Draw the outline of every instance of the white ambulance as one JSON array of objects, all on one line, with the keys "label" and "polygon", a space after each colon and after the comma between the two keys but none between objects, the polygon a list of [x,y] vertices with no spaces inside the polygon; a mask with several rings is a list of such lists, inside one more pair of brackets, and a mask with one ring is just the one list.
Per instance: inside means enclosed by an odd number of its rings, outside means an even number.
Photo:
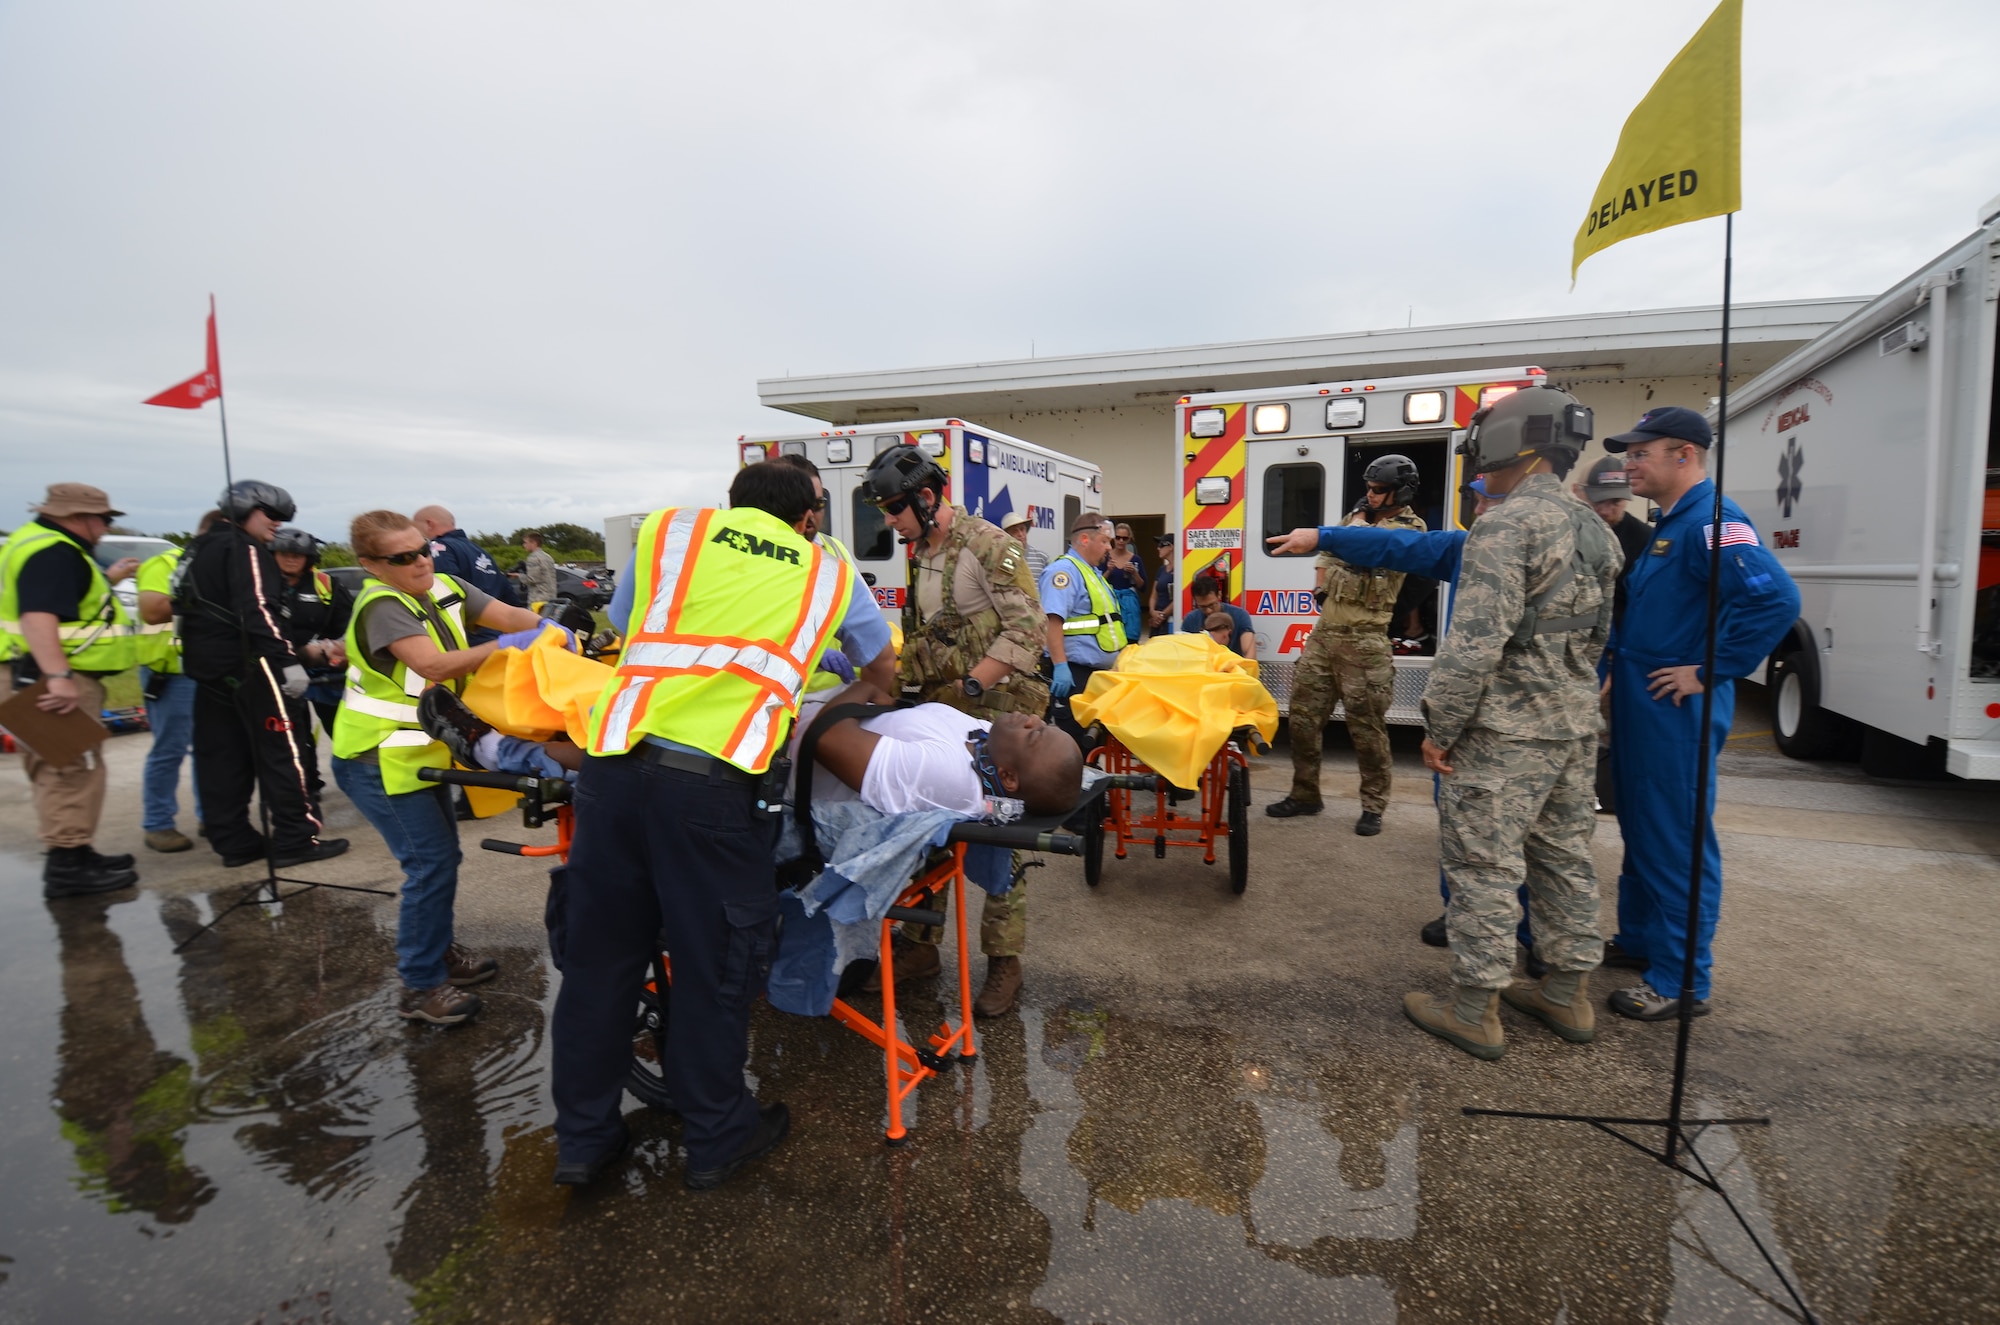
[{"label": "white ambulance", "polygon": [[[1000,432],[952,418],[802,433],[740,437],[735,444],[739,467],[789,454],[803,456],[818,466],[828,499],[826,530],[849,547],[883,608],[901,609],[906,582],[905,552],[876,509],[866,501],[863,478],[875,456],[893,446],[913,444],[935,459],[947,474],[949,500],[1000,526],[1023,510],[1031,517],[1029,544],[1052,560],[1065,551],[1069,526],[1084,511],[1102,511],[1102,472],[1097,465]],[[642,513],[606,520],[607,559],[621,570],[629,563],[634,533],[646,516]]]},{"label": "white ambulance", "polygon": [[1795,758],[1859,755],[1864,771],[1883,776],[1955,775],[2000,779],[2000,436],[1993,411],[2000,290],[2000,197],[1980,211],[1979,229],[1729,397],[1724,490],[1741,505],[1801,589],[1801,619],[1768,663],[1776,741]]},{"label": "white ambulance", "polygon": [[[1183,615],[1192,607],[1188,587],[1198,573],[1227,569],[1231,600],[1254,618],[1261,677],[1283,708],[1288,708],[1292,670],[1318,613],[1313,599],[1314,557],[1271,555],[1264,538],[1300,527],[1337,524],[1362,500],[1366,465],[1383,454],[1403,454],[1417,465],[1421,483],[1412,507],[1430,529],[1464,528],[1471,511],[1454,442],[1477,408],[1519,388],[1546,384],[1546,372],[1535,366],[1190,395],[1176,402],[1176,473],[1183,493],[1177,579]],[[1420,700],[1450,589],[1409,585],[1388,632],[1399,641],[1390,722],[1420,724]]]}]

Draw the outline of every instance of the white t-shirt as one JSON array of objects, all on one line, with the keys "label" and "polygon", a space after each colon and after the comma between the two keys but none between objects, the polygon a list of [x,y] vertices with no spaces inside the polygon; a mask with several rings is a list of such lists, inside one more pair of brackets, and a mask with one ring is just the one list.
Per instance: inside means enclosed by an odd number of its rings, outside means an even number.
[{"label": "white t-shirt", "polygon": [[[859,794],[822,767],[815,768],[813,787],[814,800],[829,802],[858,799],[886,815],[938,809],[969,815],[982,813],[986,795],[966,745],[969,732],[990,730],[990,724],[942,704],[926,704],[864,720],[863,728],[881,737],[871,756]],[[792,753],[796,760],[800,740],[822,706],[808,703],[797,718]]]}]

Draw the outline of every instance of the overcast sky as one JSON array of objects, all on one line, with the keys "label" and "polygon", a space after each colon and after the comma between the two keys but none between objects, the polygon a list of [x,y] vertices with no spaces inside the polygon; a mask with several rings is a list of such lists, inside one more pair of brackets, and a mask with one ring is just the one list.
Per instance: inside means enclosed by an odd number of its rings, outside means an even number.
[{"label": "overcast sky", "polygon": [[[756,402],[758,376],[900,367],[1482,319],[1712,302],[1719,297],[1720,220],[1638,239],[1592,259],[1569,292],[1568,246],[1628,111],[1711,9],[1710,0],[1340,3],[637,4],[345,3],[335,5],[7,0],[0,21],[0,526],[54,480],[100,483],[144,530],[185,529],[221,486],[216,410],[164,411],[138,402],[199,369],[208,293],[216,293],[237,472],[287,486],[308,529],[336,538],[357,510],[444,501],[475,531],[718,498],[740,433],[800,426]],[[1738,222],[1737,296],[1745,300],[1875,293],[1972,228],[1978,204],[2000,191],[2000,5],[1988,0],[1747,0],[1744,57],[1744,211]]]}]

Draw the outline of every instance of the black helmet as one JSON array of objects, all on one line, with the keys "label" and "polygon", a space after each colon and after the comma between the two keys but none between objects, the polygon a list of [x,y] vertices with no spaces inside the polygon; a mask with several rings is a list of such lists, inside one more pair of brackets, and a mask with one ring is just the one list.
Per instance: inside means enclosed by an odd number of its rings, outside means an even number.
[{"label": "black helmet", "polygon": [[290,520],[296,515],[296,506],[289,494],[283,489],[271,484],[254,480],[241,480],[232,484],[222,492],[217,504],[225,517],[233,521],[240,521],[256,510],[262,510],[274,520],[282,523]]},{"label": "black helmet", "polygon": [[307,558],[309,563],[317,563],[323,545],[319,539],[301,528],[287,526],[277,531],[270,545],[271,552],[297,554]]},{"label": "black helmet", "polygon": [[1545,386],[1520,389],[1475,412],[1458,450],[1467,458],[1466,469],[1476,475],[1504,469],[1535,457],[1547,458],[1557,474],[1565,477],[1592,436],[1592,411],[1566,392]]},{"label": "black helmet", "polygon": [[1388,454],[1376,458],[1366,466],[1363,476],[1364,484],[1394,486],[1392,501],[1399,506],[1408,506],[1415,498],[1420,478],[1417,467],[1411,459],[1399,454]]},{"label": "black helmet", "polygon": [[878,454],[870,464],[864,478],[864,499],[877,505],[911,495],[924,488],[930,488],[942,495],[946,489],[947,479],[945,471],[918,446],[899,444],[887,448]]}]

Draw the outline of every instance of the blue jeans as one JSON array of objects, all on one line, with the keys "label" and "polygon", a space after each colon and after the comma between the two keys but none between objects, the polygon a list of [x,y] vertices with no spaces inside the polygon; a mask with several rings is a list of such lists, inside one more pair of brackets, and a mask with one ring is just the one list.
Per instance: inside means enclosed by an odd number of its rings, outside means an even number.
[{"label": "blue jeans", "polygon": [[[164,691],[158,700],[148,700],[145,705],[153,744],[146,761],[142,781],[143,829],[149,833],[176,829],[180,768],[192,742],[195,681],[182,674],[167,676]],[[140,668],[141,687],[150,688],[151,669]],[[202,818],[199,789],[194,787],[194,807],[197,820]]]},{"label": "blue jeans", "polygon": [[399,975],[406,989],[428,990],[444,984],[447,978],[446,952],[453,939],[453,909],[461,854],[456,820],[449,786],[439,785],[397,795],[386,793],[379,764],[333,758],[334,781],[380,834],[405,872],[396,945]]}]

